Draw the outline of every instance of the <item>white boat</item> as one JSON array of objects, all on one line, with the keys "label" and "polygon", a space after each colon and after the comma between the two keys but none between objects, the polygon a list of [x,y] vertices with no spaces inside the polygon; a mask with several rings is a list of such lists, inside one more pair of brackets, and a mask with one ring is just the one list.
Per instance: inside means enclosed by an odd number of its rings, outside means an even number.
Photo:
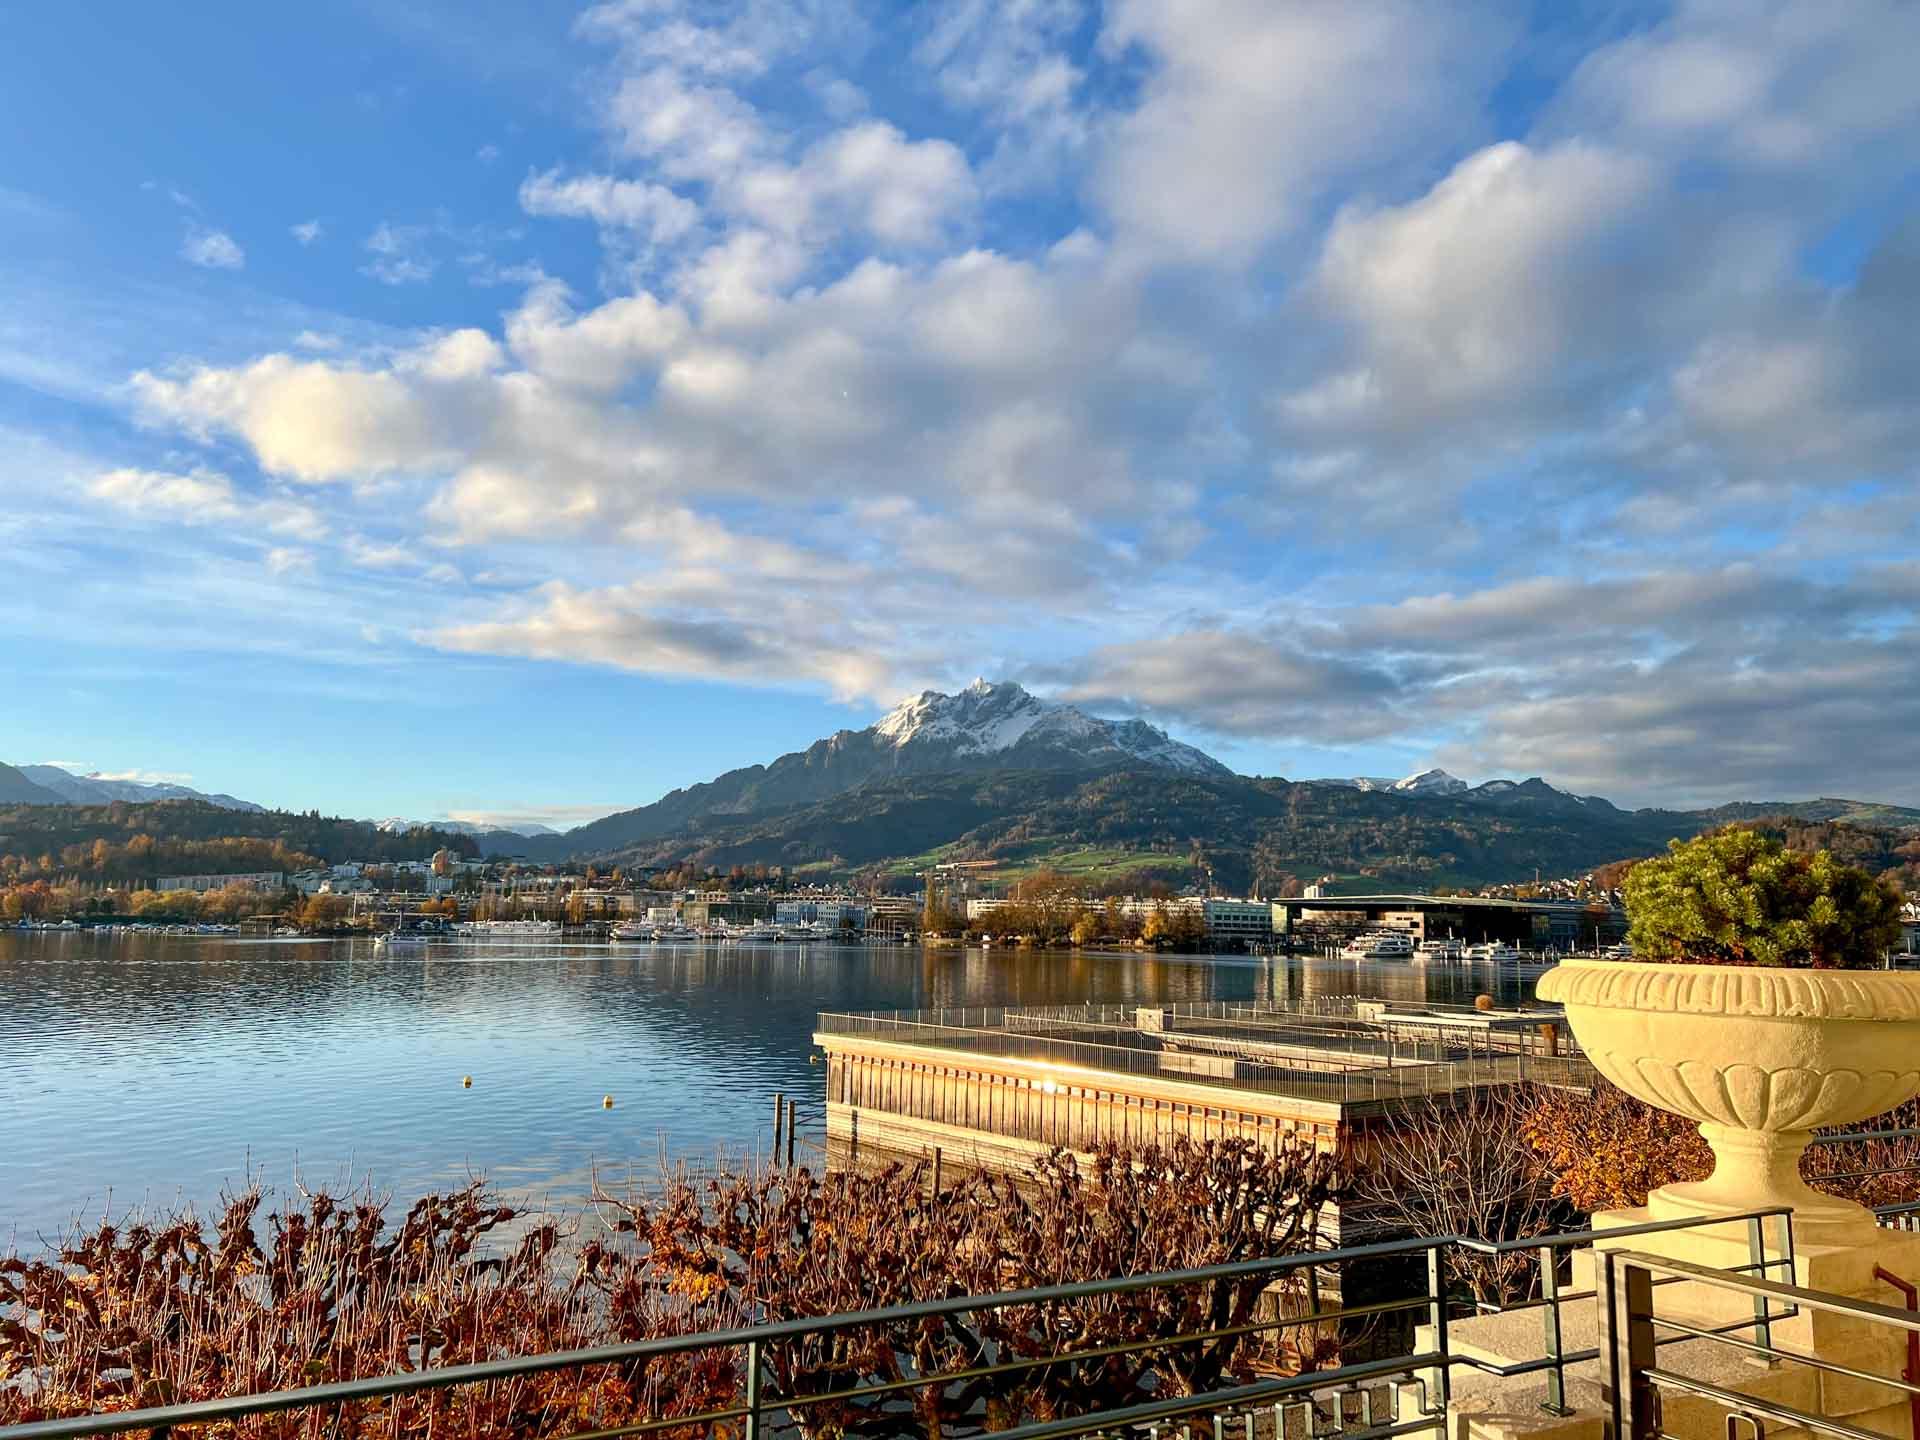
[{"label": "white boat", "polygon": [[688,943],[697,941],[700,937],[692,928],[680,923],[672,923],[655,928],[653,939],[659,943]]},{"label": "white boat", "polygon": [[1380,932],[1361,936],[1344,947],[1341,953],[1343,958],[1357,960],[1412,960],[1415,952],[1411,937],[1402,933]]},{"label": "white boat", "polygon": [[427,933],[412,931],[388,931],[374,935],[373,944],[375,948],[384,948],[425,944],[433,937]]},{"label": "white boat", "polygon": [[635,920],[627,920],[616,924],[610,932],[610,939],[616,942],[646,942],[654,940],[657,936],[654,927],[645,921]]},{"label": "white boat", "polygon": [[1522,957],[1518,950],[1502,942],[1487,942],[1468,947],[1464,953],[1464,959],[1474,962],[1499,963],[1517,963]]},{"label": "white boat", "polygon": [[1431,963],[1450,963],[1458,961],[1462,958],[1462,947],[1459,942],[1451,940],[1423,940],[1415,947],[1414,960]]},{"label": "white boat", "polygon": [[729,934],[728,939],[735,943],[768,944],[779,942],[782,937],[778,928],[769,922],[755,922],[733,930]]}]

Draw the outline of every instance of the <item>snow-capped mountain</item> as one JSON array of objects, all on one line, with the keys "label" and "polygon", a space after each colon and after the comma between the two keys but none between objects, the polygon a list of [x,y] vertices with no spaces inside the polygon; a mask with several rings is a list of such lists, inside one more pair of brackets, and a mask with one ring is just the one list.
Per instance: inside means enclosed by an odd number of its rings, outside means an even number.
[{"label": "snow-capped mountain", "polygon": [[1139,719],[1108,720],[1071,705],[1042,700],[1015,683],[978,680],[955,695],[927,691],[902,702],[877,723],[862,730],[844,730],[765,765],[733,770],[709,782],[674,791],[651,805],[613,815],[566,833],[563,841],[576,851],[610,850],[708,820],[770,812],[827,799],[873,781],[915,775],[1002,770],[1098,772],[1132,767],[1168,771],[1206,779],[1231,779],[1234,772],[1211,757]]},{"label": "snow-capped mountain", "polygon": [[1467,783],[1441,769],[1435,768],[1405,777],[1393,783],[1389,788],[1396,793],[1431,795],[1449,795],[1463,793],[1470,788]]},{"label": "snow-capped mountain", "polygon": [[424,820],[399,817],[389,817],[373,822],[378,830],[389,833],[403,833],[415,829],[430,828],[452,833],[473,836],[496,834],[517,834],[527,836],[549,836],[561,833],[554,828],[540,824],[526,823],[511,825],[487,825],[451,820]]},{"label": "snow-capped mountain", "polygon": [[105,804],[120,801],[139,803],[176,799],[200,800],[225,809],[260,813],[265,807],[227,794],[202,792],[184,785],[164,782],[145,782],[114,778],[96,773],[77,775],[62,767],[46,764],[18,766],[18,771],[36,785],[71,804]]},{"label": "snow-capped mountain", "polygon": [[1139,719],[1112,721],[1092,715],[1074,706],[1041,700],[1014,682],[991,683],[979,678],[955,696],[929,690],[899,704],[869,731],[896,753],[938,750],[957,757],[1013,756],[1020,752],[1045,750],[1070,759],[1074,768],[1133,763],[1200,774],[1225,776],[1233,773],[1220,762]]},{"label": "snow-capped mountain", "polygon": [[1466,793],[1472,786],[1443,770],[1434,768],[1398,779],[1375,777],[1332,778],[1315,781],[1309,783],[1343,786],[1366,791],[1418,795],[1453,795]]}]

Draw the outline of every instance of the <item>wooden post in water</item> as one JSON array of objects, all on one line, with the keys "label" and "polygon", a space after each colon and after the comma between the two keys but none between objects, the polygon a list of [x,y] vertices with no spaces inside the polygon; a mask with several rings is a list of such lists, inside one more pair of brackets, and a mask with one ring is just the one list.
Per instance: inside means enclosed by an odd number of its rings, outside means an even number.
[{"label": "wooden post in water", "polygon": [[797,1128],[797,1102],[790,1099],[787,1104],[786,1149],[786,1167],[791,1170],[795,1162],[795,1132]]},{"label": "wooden post in water", "polygon": [[782,1138],[782,1129],[786,1114],[784,1092],[775,1092],[773,1143],[773,1159],[776,1166],[780,1161]]}]

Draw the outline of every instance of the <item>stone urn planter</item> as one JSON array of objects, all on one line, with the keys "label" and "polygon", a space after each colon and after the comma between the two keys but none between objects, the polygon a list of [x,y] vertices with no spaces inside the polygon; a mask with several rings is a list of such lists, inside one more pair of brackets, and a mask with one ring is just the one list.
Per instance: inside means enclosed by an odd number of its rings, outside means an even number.
[{"label": "stone urn planter", "polygon": [[1920,974],[1881,971],[1751,967],[1573,959],[1542,975],[1536,992],[1542,1000],[1559,1003],[1590,1062],[1613,1083],[1649,1104],[1697,1121],[1717,1160],[1713,1175],[1704,1181],[1663,1186],[1648,1198],[1653,1219],[1722,1216],[1778,1206],[1792,1206],[1796,1239],[1804,1244],[1857,1243],[1874,1218],[1864,1207],[1811,1189],[1797,1169],[1814,1128],[1865,1121],[1920,1093]]}]

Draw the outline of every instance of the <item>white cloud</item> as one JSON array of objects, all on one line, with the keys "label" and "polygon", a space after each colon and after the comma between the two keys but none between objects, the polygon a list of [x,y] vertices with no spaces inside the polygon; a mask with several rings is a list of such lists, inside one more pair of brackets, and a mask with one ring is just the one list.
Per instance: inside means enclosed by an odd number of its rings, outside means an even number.
[{"label": "white cloud", "polygon": [[1131,249],[1205,261],[1242,262],[1309,221],[1337,181],[1391,164],[1413,169],[1479,125],[1472,100],[1501,63],[1516,28],[1486,5],[1430,5],[1415,0],[1349,0],[1333,6],[1306,0],[1198,0],[1177,6],[1161,0],[1117,0],[1108,7],[1101,42],[1111,54],[1137,47],[1153,65],[1139,107],[1115,122],[1096,174],[1095,191]]},{"label": "white cloud", "polygon": [[290,234],[303,247],[309,247],[321,239],[324,233],[324,226],[318,218],[294,224],[290,228]]},{"label": "white cloud", "polygon": [[1087,75],[1069,52],[1070,41],[1089,19],[1087,0],[956,0],[934,11],[913,55],[917,62],[931,71],[942,94],[955,106],[987,115],[1000,131],[983,173],[994,189],[1039,189],[1072,172],[1093,135],[1095,116],[1081,94]]},{"label": "white cloud", "polygon": [[398,225],[383,221],[368,237],[364,246],[374,257],[361,271],[384,284],[395,286],[423,283],[431,279],[439,262],[428,253],[426,246],[431,230],[424,226]]},{"label": "white cloud", "polygon": [[497,145],[489,143],[479,146],[475,153],[476,160],[483,165],[491,165],[499,159],[502,152]]},{"label": "white cloud", "polygon": [[277,497],[256,497],[240,492],[225,475],[203,469],[189,474],[122,468],[95,475],[86,485],[88,495],[124,511],[193,525],[226,527],[239,534],[256,529],[275,535],[315,538],[325,533],[325,521],[309,506]]},{"label": "white cloud", "polygon": [[557,169],[528,176],[519,189],[519,202],[526,214],[592,219],[604,229],[623,229],[634,233],[653,245],[669,244],[689,233],[699,221],[699,207],[665,186],[601,175],[586,175],[563,178]]},{"label": "white cloud", "polygon": [[180,250],[181,257],[198,267],[218,269],[239,269],[245,265],[245,253],[241,246],[229,235],[222,231],[195,226],[190,228]]},{"label": "white cloud", "polygon": [[550,281],[532,290],[520,310],[509,316],[506,327],[508,344],[529,370],[557,383],[592,391],[614,391],[673,351],[691,330],[685,313],[644,293],[615,299],[581,316],[573,313],[565,286]]},{"label": "white cloud", "polygon": [[[181,519],[291,496],[287,482],[341,482],[308,498],[348,535],[315,569],[343,593],[405,591],[424,637],[448,648],[881,697],[968,654],[1008,657],[1064,692],[1266,744],[1422,746],[1480,772],[1525,767],[1598,791],[1694,780],[1703,795],[1816,773],[1787,747],[1792,724],[1827,725],[1865,756],[1876,725],[1910,723],[1912,597],[1863,567],[1919,543],[1920,232],[1889,179],[1919,139],[1910,85],[1895,83],[1905,19],[1866,0],[1860,33],[1804,6],[1692,4],[1626,32],[1558,18],[1520,43],[1508,6],[1268,0],[960,0],[898,20],[831,0],[631,0],[592,9],[579,28],[612,54],[588,90],[607,154],[537,156],[516,190],[525,215],[588,220],[600,230],[599,293],[552,280],[513,230],[382,224],[369,242],[370,274],[415,284],[448,257],[475,283],[524,285],[499,322],[336,350],[354,325],[302,313],[289,355],[209,342],[213,362],[140,370],[130,389],[162,459],[96,501]],[[916,124],[848,81],[909,54],[924,73]],[[230,446],[267,477],[257,494],[173,451]],[[1714,700],[1714,684],[1772,711],[1743,717]],[[1745,572],[1724,563],[1729,545],[1764,559]]]},{"label": "white cloud", "polygon": [[802,233],[821,220],[831,220],[889,246],[930,246],[971,213],[978,196],[966,159],[956,146],[943,140],[909,141],[901,131],[886,122],[870,121],[841,129],[815,145],[795,168],[773,166],[747,172],[736,181],[735,204],[742,213],[771,229]]},{"label": "white cloud", "polygon": [[273,547],[266,552],[263,559],[269,571],[277,576],[296,573],[312,574],[315,567],[314,555],[309,551],[293,547]]},{"label": "white cloud", "polygon": [[[1920,14],[1900,0],[1859,0],[1838,6],[1804,6],[1781,0],[1739,5],[1710,0],[1681,0],[1664,19],[1594,50],[1584,58],[1559,97],[1550,122],[1560,130],[1611,133],[1652,150],[1683,150],[1693,157],[1766,172],[1811,172],[1816,183],[1829,184],[1865,159],[1868,175],[1882,176],[1888,163],[1904,169],[1904,157],[1873,154],[1888,134],[1920,121],[1920,92],[1912,83],[1910,57],[1920,49]],[[1827,159],[1842,147],[1853,152],[1852,166],[1831,166]]]},{"label": "white cloud", "polygon": [[267,471],[306,481],[336,480],[426,467],[448,454],[449,439],[423,395],[393,372],[362,371],[272,354],[238,370],[201,367],[178,381],[139,371],[131,382],[142,414],[153,423],[173,423],[204,434],[220,428],[242,436]]},{"label": "white cloud", "polygon": [[1425,195],[1400,207],[1343,210],[1335,219],[1311,282],[1310,300],[1332,324],[1352,337],[1348,361],[1279,401],[1285,418],[1304,428],[1342,430],[1418,426],[1439,418],[1507,407],[1537,386],[1555,384],[1563,360],[1595,352],[1597,335],[1614,329],[1614,294],[1580,284],[1583,276],[1619,254],[1619,227],[1657,194],[1651,169],[1639,159],[1576,143],[1543,152],[1509,140],[1466,157]]}]

